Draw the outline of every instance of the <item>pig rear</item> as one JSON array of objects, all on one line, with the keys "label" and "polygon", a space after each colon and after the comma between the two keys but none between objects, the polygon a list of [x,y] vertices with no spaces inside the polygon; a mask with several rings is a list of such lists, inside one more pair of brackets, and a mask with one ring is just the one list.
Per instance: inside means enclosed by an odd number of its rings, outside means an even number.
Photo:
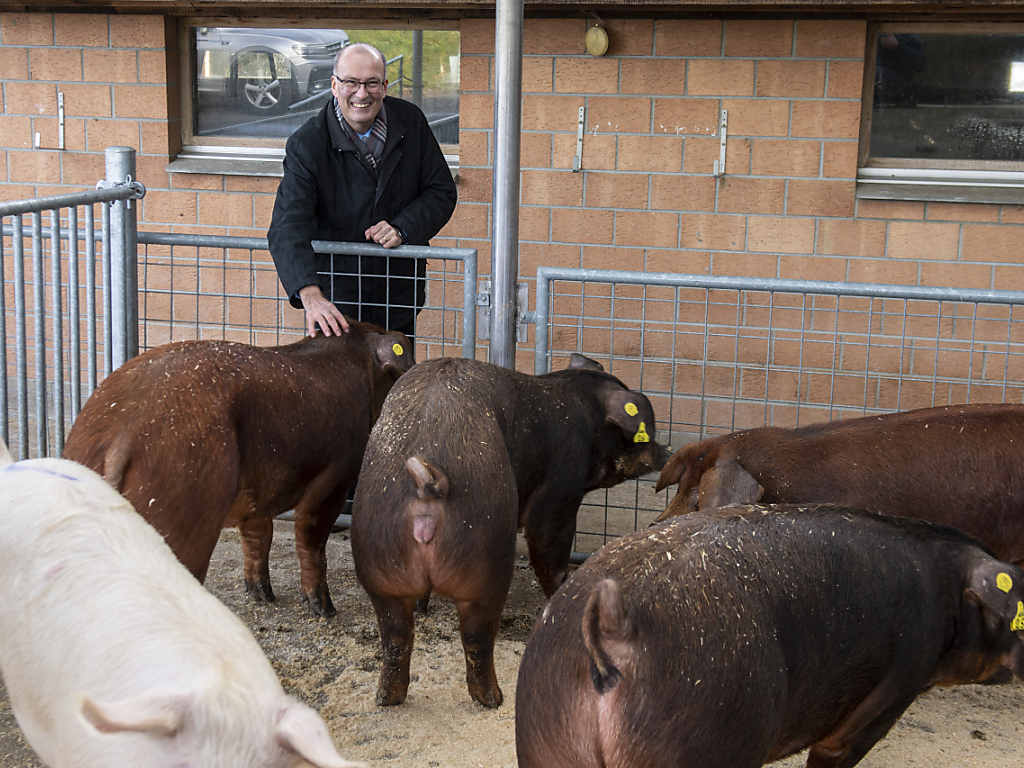
[{"label": "pig rear", "polygon": [[383,657],[377,703],[398,704],[406,699],[414,632],[413,608],[433,592],[452,598],[458,611],[470,696],[484,706],[497,707],[504,700],[494,671],[493,648],[513,573],[517,528],[522,527],[539,583],[548,596],[561,584],[568,566],[578,508],[586,491],[610,486],[660,467],[667,454],[655,440],[654,414],[647,398],[606,373],[594,362],[577,355],[569,369],[535,378],[480,361],[445,358],[422,362],[398,381],[385,403],[366,449],[353,511],[352,544],[356,573],[374,605],[382,641]]},{"label": "pig rear", "polygon": [[194,766],[198,768],[291,768],[307,762],[320,768],[350,768],[356,765],[339,758],[323,720],[312,709],[285,695],[267,659],[245,626],[186,571],[160,536],[96,473],[69,460],[43,459],[12,463],[4,446],[0,471],[0,661],[12,708],[29,744],[46,764],[55,768]]},{"label": "pig rear", "polygon": [[877,516],[840,507],[733,507],[690,515],[613,542],[587,561],[549,602],[528,641],[520,669],[516,705],[516,737],[519,766],[754,768],[810,747],[808,767],[852,767],[883,737],[920,692],[932,686],[978,682],[1005,664],[1020,677],[1024,652],[1024,572],[997,560],[972,539],[948,527]]}]

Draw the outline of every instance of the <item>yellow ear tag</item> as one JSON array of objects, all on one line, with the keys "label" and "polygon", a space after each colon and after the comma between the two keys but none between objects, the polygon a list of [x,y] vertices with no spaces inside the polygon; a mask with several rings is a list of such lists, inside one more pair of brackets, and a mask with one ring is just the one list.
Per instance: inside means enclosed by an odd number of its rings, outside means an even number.
[{"label": "yellow ear tag", "polygon": [[642,420],[633,439],[633,443],[646,443],[650,442],[650,438],[645,429],[645,424]]},{"label": "yellow ear tag", "polygon": [[1024,631],[1024,602],[1018,600],[1018,607],[1016,615],[1011,625],[1011,630],[1016,631]]},{"label": "yellow ear tag", "polygon": [[626,413],[630,416],[636,416],[638,413],[638,408],[634,403],[630,402],[625,404],[624,409]]},{"label": "yellow ear tag", "polygon": [[1009,593],[1011,590],[1013,585],[1011,577],[1006,572],[1000,572],[997,576],[997,581],[996,579],[997,586],[1002,592]]},{"label": "yellow ear tag", "polygon": [[404,350],[401,344],[395,343],[392,348],[395,354],[400,357],[404,354]]}]

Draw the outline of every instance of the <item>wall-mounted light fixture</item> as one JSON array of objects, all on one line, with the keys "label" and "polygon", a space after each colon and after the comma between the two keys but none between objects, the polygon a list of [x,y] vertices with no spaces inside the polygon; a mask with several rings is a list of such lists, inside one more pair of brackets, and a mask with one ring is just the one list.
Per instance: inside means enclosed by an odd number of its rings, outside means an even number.
[{"label": "wall-mounted light fixture", "polygon": [[588,29],[585,35],[585,46],[587,51],[590,55],[597,56],[603,55],[607,52],[609,44],[608,34],[602,26],[598,18],[596,24]]}]

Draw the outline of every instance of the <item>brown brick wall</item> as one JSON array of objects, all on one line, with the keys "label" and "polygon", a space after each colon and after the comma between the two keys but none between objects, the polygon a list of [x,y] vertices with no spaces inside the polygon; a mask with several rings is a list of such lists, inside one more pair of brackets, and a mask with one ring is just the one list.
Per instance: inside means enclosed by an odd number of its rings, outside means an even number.
[{"label": "brown brick wall", "polygon": [[[714,20],[618,20],[608,23],[609,54],[594,58],[583,50],[584,19],[527,19],[525,27],[523,70],[522,199],[520,226],[523,278],[540,264],[926,284],[1003,288],[1018,284],[1024,206],[858,201],[854,195],[866,28],[864,21]],[[149,192],[139,208],[140,225],[147,229],[249,236],[263,236],[270,219],[276,179],[168,174],[164,167],[180,141],[180,105],[175,18],[149,15],[2,13],[0,17],[0,198],[9,199],[89,188],[103,175],[103,149],[117,143],[137,147],[138,176]],[[482,271],[489,269],[493,135],[494,20],[473,19],[462,22],[461,171],[459,209],[436,243],[479,248]],[[712,162],[718,158],[717,122],[721,108],[730,110],[726,176],[712,177]],[[571,173],[579,106],[587,107],[581,173]],[[65,150],[57,150],[56,99],[63,92],[66,106]]]},{"label": "brown brick wall", "polygon": [[[997,205],[856,201],[855,185],[866,27],[861,21],[635,20],[608,25],[609,53],[597,60],[582,49],[586,20],[566,19],[527,23],[523,83],[523,178],[521,221],[552,221],[551,227],[522,227],[519,235],[534,254],[548,243],[580,243],[580,266],[605,267],[660,270],[699,269],[708,273],[1003,288],[1012,263],[1019,261],[1024,207]],[[473,150],[461,156],[464,173],[489,171],[493,83],[480,74],[464,85],[461,142]],[[493,72],[494,24],[488,20],[465,20],[462,25],[463,69],[478,73]],[[718,157],[717,121],[721,108],[729,110],[726,176],[714,179],[711,165]],[[581,173],[571,174],[578,106],[587,107]],[[487,206],[486,190],[461,206]],[[487,249],[488,241],[467,238],[463,243]],[[554,145],[555,156],[534,149]]]}]

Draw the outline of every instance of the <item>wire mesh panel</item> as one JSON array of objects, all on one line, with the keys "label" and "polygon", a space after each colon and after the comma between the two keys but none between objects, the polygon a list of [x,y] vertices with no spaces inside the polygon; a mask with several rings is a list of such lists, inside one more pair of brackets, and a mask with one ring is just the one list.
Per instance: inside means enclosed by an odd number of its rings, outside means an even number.
[{"label": "wire mesh panel", "polygon": [[[100,378],[112,369],[116,351],[123,355],[126,336],[115,337],[111,320],[113,306],[120,305],[122,319],[125,315],[124,279],[120,281],[120,290],[112,289],[111,240],[126,237],[123,228],[112,233],[108,202],[139,195],[136,189],[125,187],[2,204],[3,238],[0,242],[0,280],[3,284],[0,308],[5,323],[0,350],[7,374],[0,378],[0,434],[16,459],[60,454],[69,426]],[[10,208],[28,211],[7,215]],[[80,203],[84,200],[98,199],[97,203]]]},{"label": "wire mesh panel", "polygon": [[[183,235],[140,232],[140,299],[141,348],[146,349],[169,342],[190,339],[226,339],[261,346],[275,346],[299,340],[307,333],[302,310],[292,307],[283,291],[265,239]],[[415,279],[425,292],[426,302],[415,320],[416,359],[475,352],[475,312],[476,250],[408,246],[387,255],[380,246],[316,241],[314,246],[319,252],[369,254],[388,263],[421,259],[427,267]],[[357,295],[354,303],[381,308],[387,317],[391,306],[386,295]],[[362,278],[358,265],[352,273],[338,273],[338,277]]]},{"label": "wire mesh panel", "polygon": [[[564,368],[572,351],[589,355],[631,387],[649,396],[658,419],[658,438],[675,449],[703,437],[764,425],[794,427],[815,422],[949,404],[1024,401],[1024,292],[994,291],[985,292],[788,280],[754,280],[700,276],[539,269],[537,371]],[[591,552],[612,537],[646,526],[667,505],[668,493],[653,494],[653,477],[588,496],[579,516],[576,550]]]}]

